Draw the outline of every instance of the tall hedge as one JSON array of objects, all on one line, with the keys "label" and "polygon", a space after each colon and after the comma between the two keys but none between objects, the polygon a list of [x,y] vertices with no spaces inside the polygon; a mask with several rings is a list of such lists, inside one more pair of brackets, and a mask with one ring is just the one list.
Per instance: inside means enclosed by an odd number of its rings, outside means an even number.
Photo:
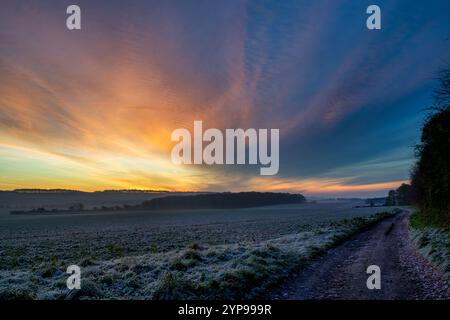
[{"label": "tall hedge", "polygon": [[441,72],[439,78],[439,85],[435,92],[435,102],[431,112],[425,122],[422,131],[420,144],[416,148],[417,161],[412,171],[411,179],[415,203],[420,207],[420,214],[434,224],[438,224],[445,227],[450,227],[450,69],[446,69]]}]

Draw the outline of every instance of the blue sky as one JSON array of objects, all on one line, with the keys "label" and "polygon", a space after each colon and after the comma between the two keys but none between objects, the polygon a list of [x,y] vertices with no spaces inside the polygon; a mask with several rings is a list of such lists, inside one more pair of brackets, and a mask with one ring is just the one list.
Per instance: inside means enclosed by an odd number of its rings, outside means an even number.
[{"label": "blue sky", "polygon": [[[2,1],[0,27],[0,188],[37,187],[62,187],[89,190],[108,188],[151,188],[197,190],[277,190],[329,196],[363,196],[382,195],[388,189],[409,178],[409,170],[413,162],[413,147],[418,141],[425,110],[430,104],[437,71],[449,64],[450,5],[448,1],[148,1],[22,1]],[[167,156],[170,151],[170,132],[177,127],[191,127],[194,120],[203,120],[208,127],[227,128],[280,128],[280,171],[276,177],[258,177],[258,167],[191,167],[173,168]],[[82,8],[82,31],[70,31],[65,28],[65,8],[74,2]],[[366,9],[371,3],[381,7],[382,30],[366,29]]]}]

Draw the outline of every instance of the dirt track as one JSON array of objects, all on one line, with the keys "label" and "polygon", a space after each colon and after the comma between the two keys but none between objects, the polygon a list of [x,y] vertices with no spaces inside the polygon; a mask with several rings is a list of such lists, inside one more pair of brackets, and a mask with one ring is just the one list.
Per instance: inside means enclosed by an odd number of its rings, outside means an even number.
[{"label": "dirt track", "polygon": [[[385,220],[369,230],[362,232],[343,244],[334,249],[288,281],[284,287],[270,297],[274,299],[450,299],[450,290],[447,282],[443,280],[440,274],[418,254],[408,239],[408,213],[405,211],[391,218]],[[378,265],[381,270],[381,290],[369,290],[366,285],[367,277],[366,270],[369,265]]]}]

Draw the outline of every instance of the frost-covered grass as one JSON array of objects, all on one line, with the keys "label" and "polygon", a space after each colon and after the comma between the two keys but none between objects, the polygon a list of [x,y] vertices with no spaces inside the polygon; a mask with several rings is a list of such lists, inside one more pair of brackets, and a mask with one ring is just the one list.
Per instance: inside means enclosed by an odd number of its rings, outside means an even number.
[{"label": "frost-covered grass", "polygon": [[344,201],[276,206],[236,210],[182,210],[166,212],[107,212],[94,214],[40,216],[24,216],[0,215],[0,270],[26,270],[41,273],[42,266],[51,263],[63,266],[84,263],[85,260],[98,261],[117,259],[126,256],[136,256],[151,253],[159,253],[181,249],[194,242],[204,245],[214,245],[233,244],[243,242],[260,242],[291,234],[309,230],[324,222],[370,215],[380,211],[380,208],[353,208],[358,202]]},{"label": "frost-covered grass", "polygon": [[421,254],[424,256],[441,271],[450,284],[450,230],[425,225],[417,223],[416,212],[411,218],[410,236]]},{"label": "frost-covered grass", "polygon": [[[0,299],[56,299],[60,298],[77,299],[237,299],[258,297],[309,261],[361,229],[384,218],[387,213],[354,218],[326,221],[310,224],[301,223],[294,219],[283,221],[241,222],[221,231],[222,240],[218,243],[215,224],[190,226],[188,237],[180,239],[184,235],[173,231],[174,240],[165,234],[159,235],[159,241],[149,242],[142,248],[130,247],[130,243],[137,247],[141,242],[134,239],[138,235],[129,230],[114,241],[102,233],[88,234],[71,234],[77,241],[66,242],[61,238],[39,234],[34,248],[24,244],[13,246],[11,241],[1,241],[2,250],[0,262]],[[82,269],[82,289],[69,292],[66,288],[67,275],[64,271],[68,264],[79,264]],[[99,248],[98,252],[86,249],[88,245]]]}]

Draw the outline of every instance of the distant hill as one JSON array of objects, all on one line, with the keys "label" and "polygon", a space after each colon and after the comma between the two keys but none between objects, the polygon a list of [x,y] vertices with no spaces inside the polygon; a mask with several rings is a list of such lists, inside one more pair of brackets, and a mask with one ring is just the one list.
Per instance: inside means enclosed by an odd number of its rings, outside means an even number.
[{"label": "distant hill", "polygon": [[136,207],[143,209],[157,210],[176,209],[224,209],[243,208],[265,206],[282,204],[299,203],[307,202],[304,196],[300,194],[260,192],[241,192],[239,193],[224,193],[202,194],[187,196],[169,196],[161,198],[157,198],[144,202]]}]

